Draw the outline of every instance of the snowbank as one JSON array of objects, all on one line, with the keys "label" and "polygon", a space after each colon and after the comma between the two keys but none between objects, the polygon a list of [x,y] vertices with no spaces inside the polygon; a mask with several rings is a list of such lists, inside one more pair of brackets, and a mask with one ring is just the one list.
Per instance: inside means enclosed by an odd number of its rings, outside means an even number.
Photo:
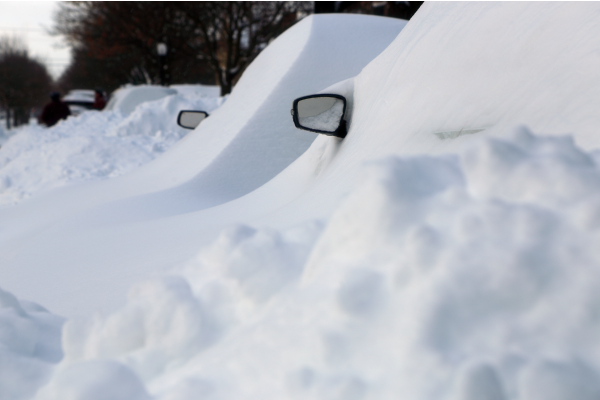
[{"label": "snowbank", "polygon": [[8,136],[6,131],[5,128],[5,120],[0,120],[0,146],[1,146],[8,140]]},{"label": "snowbank", "polygon": [[12,294],[0,289],[0,399],[14,400],[29,399],[35,394],[37,388],[48,381],[53,365],[62,359],[61,338],[61,329],[64,319],[50,313],[42,307],[34,303],[26,301],[20,301]]},{"label": "snowbank", "polygon": [[106,111],[116,110],[127,116],[133,112],[140,104],[160,99],[177,93],[176,89],[172,89],[161,86],[143,85],[139,86],[128,86],[119,89],[112,94],[110,99],[105,108]]},{"label": "snowbank", "polygon": [[216,98],[220,97],[220,88],[217,86],[211,86],[195,84],[189,84],[187,85],[174,85],[167,87],[151,85],[128,85],[117,90],[111,94],[111,97],[105,108],[106,111],[118,111],[126,117],[130,114],[141,104],[158,100],[171,95],[178,94],[190,98],[196,98],[200,97],[207,98]]},{"label": "snowbank", "polygon": [[600,329],[597,313],[600,255],[595,245],[600,233],[600,167],[594,155],[578,149],[568,137],[537,137],[523,127],[502,139],[488,139],[453,156],[391,157],[365,165],[357,186],[328,220],[307,222],[282,231],[239,225],[223,231],[217,240],[186,265],[132,287],[126,306],[107,316],[67,322],[63,335],[65,357],[49,385],[36,399],[57,399],[94,387],[94,391],[72,399],[108,399],[103,392],[110,389],[111,398],[124,398],[134,385],[136,398],[191,399],[201,394],[206,398],[296,398],[393,399],[401,392],[406,399],[474,400],[483,398],[529,400],[595,399],[599,394],[600,348],[596,339]]},{"label": "snowbank", "polygon": [[204,85],[196,84],[179,84],[177,85],[170,85],[169,88],[174,89],[179,93],[187,96],[204,97],[220,97],[220,92],[221,90],[219,86]]},{"label": "snowbank", "polygon": [[131,171],[148,162],[164,152],[189,132],[176,124],[177,113],[182,109],[202,109],[211,112],[221,104],[221,98],[202,98],[174,95],[155,101],[142,104],[126,117],[118,111],[88,111],[76,117],[71,117],[49,129],[39,125],[30,125],[19,129],[0,149],[0,205],[16,204],[40,192],[75,183],[88,182],[119,176]]},{"label": "snowbank", "polygon": [[[312,83],[346,78],[338,75],[342,40],[327,48],[323,43],[327,33],[345,35],[335,16],[311,17],[281,36],[253,64],[225,105],[163,156],[129,174],[78,189],[70,188],[0,211],[1,275],[4,287],[81,318],[70,318],[64,325],[62,340],[63,359],[34,398],[187,400],[200,397],[210,399],[333,399],[538,400],[597,399],[600,395],[599,299],[600,160],[595,132],[599,120],[597,62],[599,5],[588,3],[426,3],[394,42],[354,79],[354,110],[347,138],[319,137],[292,163],[290,153],[302,151],[312,140],[275,140],[292,124],[288,109],[293,98],[320,91],[335,81],[314,90]],[[348,31],[364,36],[364,31],[349,23]],[[332,59],[331,70],[322,67],[326,55]],[[127,299],[120,301],[125,286],[131,286]]]}]

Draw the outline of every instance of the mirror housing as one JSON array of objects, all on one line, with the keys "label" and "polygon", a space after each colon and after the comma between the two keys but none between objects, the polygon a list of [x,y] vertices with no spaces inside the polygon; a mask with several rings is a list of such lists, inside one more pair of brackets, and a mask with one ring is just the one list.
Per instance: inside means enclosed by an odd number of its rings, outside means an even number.
[{"label": "mirror housing", "polygon": [[203,111],[189,110],[183,110],[179,112],[177,120],[177,124],[182,127],[188,129],[195,129],[203,120],[209,116],[208,112]]},{"label": "mirror housing", "polygon": [[347,135],[347,125],[344,118],[346,110],[346,97],[336,94],[316,94],[298,98],[294,100],[291,112],[294,124],[296,128],[331,136],[343,138]]}]

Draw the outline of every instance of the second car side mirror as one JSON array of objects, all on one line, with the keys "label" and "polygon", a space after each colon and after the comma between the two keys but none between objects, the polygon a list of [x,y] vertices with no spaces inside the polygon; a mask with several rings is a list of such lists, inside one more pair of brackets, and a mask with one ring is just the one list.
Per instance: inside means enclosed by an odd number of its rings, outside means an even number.
[{"label": "second car side mirror", "polygon": [[186,110],[182,110],[179,114],[177,120],[177,124],[182,127],[188,129],[195,129],[205,118],[209,116],[208,112],[202,111]]},{"label": "second car side mirror", "polygon": [[346,121],[344,119],[346,108],[346,97],[334,94],[317,94],[298,98],[293,101],[293,106],[291,112],[294,123],[297,128],[322,134],[344,138],[347,133]]}]

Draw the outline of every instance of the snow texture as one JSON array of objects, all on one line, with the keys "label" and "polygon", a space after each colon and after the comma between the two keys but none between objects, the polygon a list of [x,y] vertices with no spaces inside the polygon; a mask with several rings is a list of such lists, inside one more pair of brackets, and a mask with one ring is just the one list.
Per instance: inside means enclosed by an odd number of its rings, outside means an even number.
[{"label": "snow texture", "polygon": [[204,97],[220,97],[220,92],[221,90],[219,86],[211,86],[195,84],[178,84],[176,85],[170,85],[169,88],[174,89],[180,94],[187,96]]},{"label": "snow texture", "polygon": [[6,129],[5,127],[6,121],[2,119],[0,119],[0,146],[1,146],[7,141],[10,134]]},{"label": "snow texture", "polygon": [[197,109],[211,112],[221,104],[221,98],[203,98],[172,95],[156,101],[140,104],[133,113],[126,117],[119,111],[88,111],[76,117],[71,117],[51,128],[35,125],[19,128],[0,149],[0,205],[15,204],[38,193],[69,184],[94,181],[123,175],[150,161],[167,150],[189,132],[175,123],[180,109]]},{"label": "snow texture", "polygon": [[[122,385],[124,394],[134,386],[140,399],[150,393],[159,399],[204,397],[215,398],[395,398],[399,392],[409,399],[594,399],[600,392],[597,336],[600,330],[597,314],[600,256],[595,243],[600,231],[600,167],[591,155],[577,148],[568,138],[535,136],[523,127],[503,139],[487,139],[453,156],[392,157],[366,164],[356,187],[327,220],[311,221],[285,230],[259,229],[242,224],[225,229],[216,240],[185,265],[131,287],[126,306],[106,316],[67,321],[63,333],[64,358],[49,386],[37,399],[59,399],[92,385],[98,393]],[[114,362],[101,373],[97,364],[108,358]],[[138,389],[138,379],[146,384],[146,390]]]},{"label": "snow texture", "polygon": [[172,95],[177,94],[177,90],[161,86],[144,85],[140,86],[128,86],[121,88],[113,93],[105,108],[107,111],[116,110],[127,116],[135,110],[137,106],[145,102],[156,100]]},{"label": "snow texture", "polygon": [[61,338],[61,329],[64,319],[50,313],[42,307],[32,302],[20,301],[10,293],[0,289],[0,399],[13,400],[30,399],[35,393],[36,389],[47,381],[55,364],[62,359]]},{"label": "snow texture", "polygon": [[[0,276],[2,289],[39,302],[68,317],[60,336],[39,334],[54,359],[31,351],[30,324],[42,315],[54,330],[64,321],[45,311],[35,314],[7,291],[7,317],[0,342],[28,364],[43,366],[20,370],[16,360],[8,371],[23,371],[5,385],[23,398],[87,400],[130,399],[179,400],[212,399],[477,400],[591,400],[600,397],[600,297],[600,156],[597,135],[600,118],[599,31],[600,5],[593,3],[425,3],[405,28],[385,18],[320,14],[304,19],[270,44],[248,69],[226,102],[196,129],[155,160],[121,177],[65,187],[0,210]],[[352,76],[352,92],[352,119],[345,140],[292,130],[289,109],[293,98],[316,93]],[[364,50],[373,61],[349,65]],[[384,52],[372,54],[377,37]],[[393,42],[380,39],[396,29]],[[23,335],[2,335],[19,327]],[[18,318],[17,303],[28,314]],[[164,107],[148,103],[152,111]],[[124,138],[135,127],[123,129]]]}]

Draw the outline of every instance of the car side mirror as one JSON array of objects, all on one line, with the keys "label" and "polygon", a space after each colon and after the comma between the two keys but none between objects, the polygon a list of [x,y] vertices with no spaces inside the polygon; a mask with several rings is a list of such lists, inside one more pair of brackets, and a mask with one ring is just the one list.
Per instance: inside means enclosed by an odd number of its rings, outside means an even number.
[{"label": "car side mirror", "polygon": [[203,111],[183,110],[179,113],[177,120],[177,124],[182,127],[188,129],[195,129],[203,120],[209,116],[208,112]]},{"label": "car side mirror", "polygon": [[346,97],[334,94],[317,94],[298,98],[293,101],[293,107],[291,111],[294,123],[297,128],[322,134],[344,138],[347,133],[346,121],[344,119],[346,108]]}]

